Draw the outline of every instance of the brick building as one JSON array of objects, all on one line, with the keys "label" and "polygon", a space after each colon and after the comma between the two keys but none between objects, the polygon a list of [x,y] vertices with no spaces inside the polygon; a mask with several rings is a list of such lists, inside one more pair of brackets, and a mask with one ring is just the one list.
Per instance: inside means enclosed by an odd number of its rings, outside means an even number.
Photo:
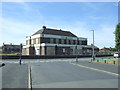
[{"label": "brick building", "polygon": [[10,44],[4,44],[4,42],[2,46],[0,46],[0,52],[3,53],[18,53],[19,55],[20,51],[20,45],[13,45],[12,43]]},{"label": "brick building", "polygon": [[[26,44],[23,48],[23,55],[74,55],[87,54],[91,54],[92,52],[92,47],[91,45],[87,45],[87,38],[79,37],[78,37],[69,31],[58,30],[54,29],[46,28],[44,25],[43,28],[39,30],[31,36],[27,37],[26,38]],[[96,47],[95,46],[95,51],[99,51],[100,50]]]}]

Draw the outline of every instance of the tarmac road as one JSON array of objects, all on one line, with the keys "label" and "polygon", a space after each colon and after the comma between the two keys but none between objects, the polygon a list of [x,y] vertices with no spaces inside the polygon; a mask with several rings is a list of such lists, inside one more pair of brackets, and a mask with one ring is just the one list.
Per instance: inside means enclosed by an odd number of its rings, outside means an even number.
[{"label": "tarmac road", "polygon": [[[35,64],[31,66],[32,68],[32,85],[33,83],[32,87],[35,88],[118,88],[118,77],[114,75],[105,73],[103,72],[95,71],[90,69],[79,67],[75,65],[73,65],[67,62],[51,62],[47,63]],[[102,67],[102,64],[101,65]]]},{"label": "tarmac road", "polygon": [[[30,68],[28,67],[31,67],[32,86],[34,88],[118,88],[118,76],[113,74],[110,74],[112,73],[116,73],[117,75],[117,70],[118,70],[116,65],[112,65],[93,63],[88,63],[88,60],[84,61],[82,60],[78,63],[73,65],[73,60],[69,61],[65,61],[67,60],[61,62],[60,59],[57,63],[57,60],[51,60],[43,61],[39,62],[39,61],[36,62],[31,60],[31,62],[26,62],[21,65],[20,65],[17,63],[4,63],[7,64],[3,67],[2,68],[2,88],[26,88],[30,87],[30,78],[29,80],[30,71],[29,73]],[[86,68],[85,67],[88,67],[95,68],[97,69],[106,71],[111,73],[108,73],[103,72],[92,69]],[[83,67],[78,66],[78,64],[81,65],[86,66],[84,67]]]}]

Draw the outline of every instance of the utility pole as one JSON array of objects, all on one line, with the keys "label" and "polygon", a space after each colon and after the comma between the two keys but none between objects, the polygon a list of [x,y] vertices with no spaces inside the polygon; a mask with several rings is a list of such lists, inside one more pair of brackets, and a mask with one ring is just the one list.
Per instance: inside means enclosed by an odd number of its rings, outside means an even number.
[{"label": "utility pole", "polygon": [[93,32],[93,40],[92,51],[93,51],[92,54],[93,62],[95,59],[94,48],[94,30],[90,30]]}]

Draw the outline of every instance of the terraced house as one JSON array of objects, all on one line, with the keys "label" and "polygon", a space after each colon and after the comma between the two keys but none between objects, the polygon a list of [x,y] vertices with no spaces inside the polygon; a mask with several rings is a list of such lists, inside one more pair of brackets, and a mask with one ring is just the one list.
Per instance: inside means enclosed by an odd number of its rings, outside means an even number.
[{"label": "terraced house", "polygon": [[[34,33],[32,36],[26,37],[26,44],[23,48],[23,55],[76,55],[87,54],[91,54],[92,52],[92,47],[91,45],[87,45],[87,38],[79,37],[78,37],[69,31],[58,30],[54,29],[46,28],[46,26],[43,26],[43,28]],[[95,51],[99,51],[100,50],[96,47],[95,46]]]}]

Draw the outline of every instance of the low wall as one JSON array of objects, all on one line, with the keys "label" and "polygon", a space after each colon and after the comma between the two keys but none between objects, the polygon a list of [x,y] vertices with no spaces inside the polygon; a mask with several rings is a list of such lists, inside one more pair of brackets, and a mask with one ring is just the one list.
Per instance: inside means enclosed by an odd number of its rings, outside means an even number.
[{"label": "low wall", "polygon": [[[61,58],[76,58],[76,55],[71,55],[67,56],[69,55],[65,56],[39,56],[41,55],[37,56],[38,55],[34,56],[26,55],[22,55],[21,58],[24,59],[48,59]],[[19,59],[20,56],[18,55],[4,55],[0,56],[1,59]],[[78,59],[79,58],[92,57],[92,55],[77,55]],[[102,57],[111,56],[113,55],[96,55],[96,57]]]}]

